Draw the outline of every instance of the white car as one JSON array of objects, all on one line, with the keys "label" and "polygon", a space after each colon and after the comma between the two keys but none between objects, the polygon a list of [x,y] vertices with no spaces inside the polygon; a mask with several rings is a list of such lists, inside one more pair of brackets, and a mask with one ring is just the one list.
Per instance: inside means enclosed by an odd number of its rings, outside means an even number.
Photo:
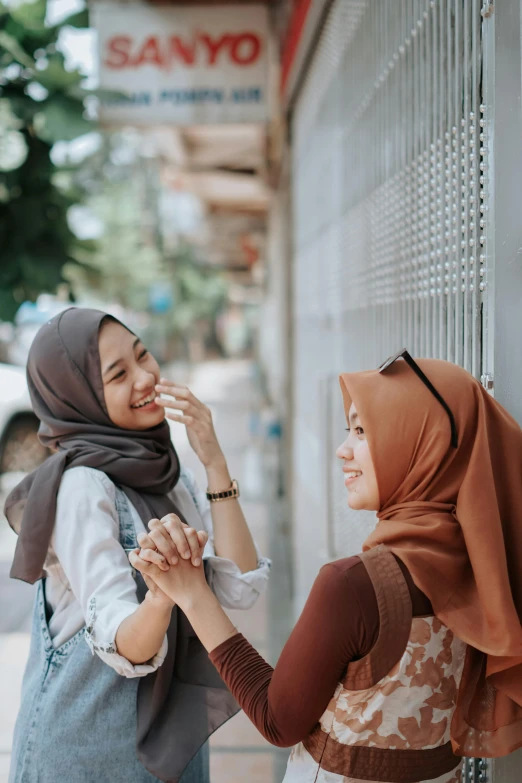
[{"label": "white car", "polygon": [[13,365],[0,363],[0,474],[10,472],[29,472],[42,463],[49,453],[47,449],[41,445],[37,438],[38,420],[32,410],[26,379],[25,368]]}]

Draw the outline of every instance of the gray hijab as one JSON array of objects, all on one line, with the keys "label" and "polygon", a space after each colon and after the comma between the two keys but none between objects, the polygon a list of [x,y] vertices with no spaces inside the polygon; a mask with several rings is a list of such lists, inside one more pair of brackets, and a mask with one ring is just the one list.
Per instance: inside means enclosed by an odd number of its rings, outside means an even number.
[{"label": "gray hijab", "polygon": [[[99,329],[107,314],[97,310],[70,308],[52,319],[40,329],[31,347],[28,361],[27,378],[34,412],[40,420],[39,437],[42,444],[56,451],[40,467],[21,481],[8,496],[4,511],[10,525],[19,534],[10,576],[32,583],[44,576],[44,565],[55,521],[57,494],[64,471],[74,466],[86,466],[102,471],[123,490],[138,512],[145,526],[151,518],[160,518],[169,512],[184,517],[169,495],[179,479],[180,467],[167,422],[145,431],[122,430],[112,423],[105,406],[98,345]],[[183,613],[175,607],[168,631],[168,654],[162,666],[155,672],[141,679],[138,691],[137,757],[149,771],[165,783],[177,783],[190,760],[210,735],[236,712],[238,708]],[[145,584],[139,579],[138,594],[141,601],[146,591]]]}]

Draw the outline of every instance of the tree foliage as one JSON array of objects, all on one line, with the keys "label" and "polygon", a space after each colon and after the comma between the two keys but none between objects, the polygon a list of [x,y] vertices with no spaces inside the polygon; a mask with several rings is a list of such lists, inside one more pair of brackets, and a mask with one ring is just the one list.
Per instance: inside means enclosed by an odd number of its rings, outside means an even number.
[{"label": "tree foliage", "polygon": [[185,246],[174,261],[173,274],[176,284],[176,305],[173,316],[174,328],[180,334],[187,332],[194,322],[202,320],[212,322],[227,302],[227,286],[224,278],[220,272],[208,266],[201,266],[195,261],[194,254],[190,246]]},{"label": "tree foliage", "polygon": [[[135,310],[155,313],[155,319],[162,322],[166,335],[185,335],[197,321],[212,322],[224,306],[227,298],[227,284],[221,271],[203,263],[191,241],[177,235],[173,244],[165,234],[167,217],[161,215],[159,203],[162,185],[157,160],[142,156],[140,136],[126,131],[116,131],[105,135],[102,147],[81,165],[77,173],[89,195],[85,202],[87,207],[104,227],[89,258],[89,270],[81,269],[67,271],[80,298],[97,289],[101,297]],[[156,312],[151,297],[152,290],[164,292],[171,299],[171,306],[161,313]]]},{"label": "tree foliage", "polygon": [[82,88],[83,74],[78,70],[67,70],[64,57],[57,47],[58,36],[65,25],[82,28],[88,26],[87,11],[76,14],[53,26],[46,24],[47,0],[37,0],[5,6],[0,3],[0,320],[12,319],[21,301],[35,298],[41,291],[53,291],[63,279],[63,267],[68,262],[77,262],[81,244],[68,227],[67,212],[70,206],[78,202],[79,195],[64,189],[58,185],[58,169],[51,160],[51,149],[57,141],[69,141],[94,129],[85,115],[85,99],[89,92]]}]

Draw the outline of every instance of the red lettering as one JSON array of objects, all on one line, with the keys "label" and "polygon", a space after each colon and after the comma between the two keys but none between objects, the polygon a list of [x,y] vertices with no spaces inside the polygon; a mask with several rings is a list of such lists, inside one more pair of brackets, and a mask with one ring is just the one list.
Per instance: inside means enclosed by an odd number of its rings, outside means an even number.
[{"label": "red lettering", "polygon": [[158,39],[154,36],[147,38],[138,52],[132,63],[135,68],[145,64],[154,65],[162,68],[164,64]]},{"label": "red lettering", "polygon": [[257,60],[261,49],[261,42],[259,37],[253,33],[244,33],[233,37],[230,53],[232,61],[237,64],[242,66],[246,66],[251,64]]},{"label": "red lettering", "polygon": [[222,48],[230,45],[231,40],[231,36],[227,34],[216,40],[212,40],[210,36],[206,34],[201,34],[200,37],[201,42],[207,46],[208,50],[208,65],[212,66],[216,64],[218,54]]},{"label": "red lettering", "polygon": [[110,38],[107,44],[107,48],[109,55],[104,61],[104,65],[110,68],[116,69],[123,68],[129,64],[130,52],[133,42],[132,38],[128,36],[115,36]]},{"label": "red lettering", "polygon": [[131,36],[114,36],[108,40],[106,48],[107,54],[104,63],[107,68],[118,69],[131,67],[138,68],[144,65],[149,65],[159,68],[168,69],[178,64],[182,67],[190,67],[198,64],[215,67],[223,56],[237,66],[247,66],[259,59],[263,44],[261,37],[251,31],[238,34],[227,33],[215,38],[205,33],[197,33],[190,39],[185,39],[177,35],[164,36],[152,35],[135,42]]},{"label": "red lettering", "polygon": [[171,36],[169,40],[169,52],[170,56],[169,61],[170,62],[174,59],[179,59],[187,66],[195,64],[195,52],[196,44],[194,40],[189,43],[183,41],[177,36]]}]

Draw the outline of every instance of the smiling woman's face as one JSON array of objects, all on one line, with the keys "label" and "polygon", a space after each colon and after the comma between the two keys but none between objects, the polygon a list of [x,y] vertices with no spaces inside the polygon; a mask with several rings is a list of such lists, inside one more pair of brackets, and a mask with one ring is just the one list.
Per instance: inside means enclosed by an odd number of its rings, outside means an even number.
[{"label": "smiling woman's face", "polygon": [[369,510],[378,511],[380,507],[380,501],[376,475],[365,432],[353,402],[349,412],[349,425],[346,439],[337,450],[336,455],[343,463],[342,469],[345,476],[345,485],[348,491],[348,505],[355,510]]},{"label": "smiling woman's face", "polygon": [[120,324],[109,319],[102,324],[99,335],[99,351],[105,402],[110,419],[118,427],[131,430],[145,430],[160,424],[164,418],[164,410],[154,402],[156,396],[155,385],[159,382],[160,368],[153,356],[146,350],[140,340]]}]

